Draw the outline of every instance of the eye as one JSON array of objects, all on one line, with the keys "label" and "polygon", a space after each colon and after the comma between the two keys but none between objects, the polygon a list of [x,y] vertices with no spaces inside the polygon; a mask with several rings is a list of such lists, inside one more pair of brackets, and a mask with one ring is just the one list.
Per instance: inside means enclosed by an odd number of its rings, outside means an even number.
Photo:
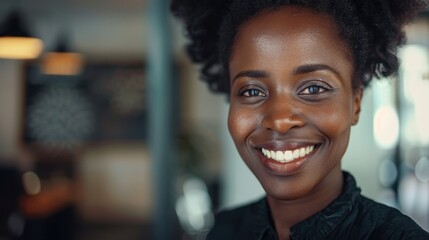
[{"label": "eye", "polygon": [[248,97],[264,97],[267,95],[264,92],[256,88],[249,88],[247,89],[242,90],[244,91],[240,91],[239,95],[241,96]]},{"label": "eye", "polygon": [[305,86],[303,90],[298,93],[301,95],[315,95],[323,93],[331,90],[331,87],[328,85],[324,83],[319,82],[315,83],[314,82]]},{"label": "eye", "polygon": [[300,93],[303,94],[316,94],[326,91],[327,89],[317,85],[313,85],[311,86],[310,86],[305,89]]}]

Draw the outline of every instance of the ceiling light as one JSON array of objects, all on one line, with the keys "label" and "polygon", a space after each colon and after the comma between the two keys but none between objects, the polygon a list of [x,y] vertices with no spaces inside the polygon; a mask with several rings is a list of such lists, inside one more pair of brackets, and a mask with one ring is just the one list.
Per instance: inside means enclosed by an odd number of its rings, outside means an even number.
[{"label": "ceiling light", "polygon": [[11,13],[5,21],[0,29],[0,58],[13,59],[33,59],[38,57],[42,51],[43,47],[43,42],[38,38],[33,37],[29,34],[19,13],[15,11]]},{"label": "ceiling light", "polygon": [[55,75],[76,75],[80,74],[83,68],[84,62],[84,57],[79,53],[70,51],[68,46],[66,36],[59,39],[58,45],[54,51],[46,53],[43,58],[42,71],[44,74]]}]

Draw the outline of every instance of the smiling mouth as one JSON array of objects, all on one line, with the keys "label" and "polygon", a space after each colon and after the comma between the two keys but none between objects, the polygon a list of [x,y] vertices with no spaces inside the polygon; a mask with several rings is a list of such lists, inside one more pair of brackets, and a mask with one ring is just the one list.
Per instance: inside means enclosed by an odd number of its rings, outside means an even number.
[{"label": "smiling mouth", "polygon": [[260,148],[260,150],[265,157],[280,163],[288,163],[293,161],[299,159],[303,158],[311,154],[317,147],[317,145],[310,145],[312,146],[308,146],[299,148],[293,150],[279,151],[271,150],[263,148]]}]

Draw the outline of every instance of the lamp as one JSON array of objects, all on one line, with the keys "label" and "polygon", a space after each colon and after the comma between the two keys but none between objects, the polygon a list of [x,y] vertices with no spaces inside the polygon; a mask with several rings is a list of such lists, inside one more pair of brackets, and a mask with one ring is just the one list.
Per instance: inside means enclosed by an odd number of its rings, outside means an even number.
[{"label": "lamp", "polygon": [[18,11],[14,11],[8,16],[0,29],[0,58],[13,59],[32,59],[37,58],[40,54],[43,48],[43,42],[38,38],[32,37],[28,32],[20,15]]},{"label": "lamp", "polygon": [[42,69],[43,74],[55,75],[78,75],[82,71],[84,63],[84,59],[81,53],[74,52],[70,51],[67,39],[64,35],[59,38],[58,44],[54,51],[46,53],[43,58]]}]

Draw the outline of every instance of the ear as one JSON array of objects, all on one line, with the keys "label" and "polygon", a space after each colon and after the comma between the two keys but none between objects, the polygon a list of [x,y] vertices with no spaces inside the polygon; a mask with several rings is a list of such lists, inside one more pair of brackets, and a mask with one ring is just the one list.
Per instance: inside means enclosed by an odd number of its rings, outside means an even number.
[{"label": "ear", "polygon": [[353,108],[352,125],[356,125],[357,124],[359,120],[359,116],[361,111],[361,102],[363,94],[363,89],[361,88],[357,89],[359,90],[354,91],[353,96]]}]

